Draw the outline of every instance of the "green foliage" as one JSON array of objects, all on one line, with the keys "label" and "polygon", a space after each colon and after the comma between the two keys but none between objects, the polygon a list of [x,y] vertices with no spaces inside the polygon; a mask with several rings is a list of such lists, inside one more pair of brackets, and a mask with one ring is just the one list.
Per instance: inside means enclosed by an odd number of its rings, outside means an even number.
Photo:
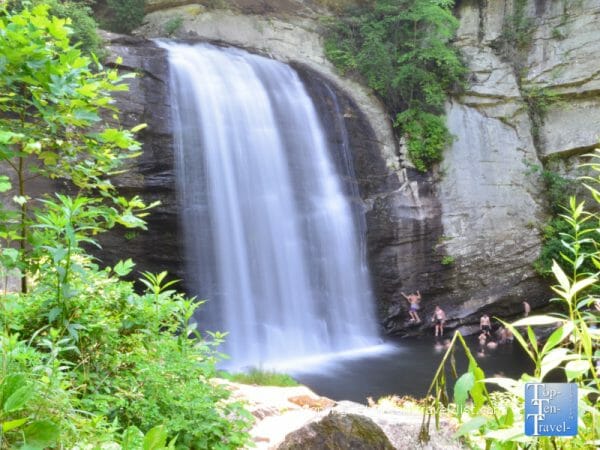
[{"label": "green foliage", "polygon": [[[570,229],[564,231],[560,257],[566,271],[555,261],[552,267],[555,283],[552,287],[557,297],[550,300],[560,306],[563,312],[531,316],[512,323],[501,322],[510,331],[534,365],[533,374],[523,374],[519,380],[497,377],[484,379],[483,372],[478,374],[475,363],[460,335],[456,333],[450,348],[442,361],[428,394],[434,394],[429,404],[434,408],[423,415],[422,439],[428,439],[429,421],[432,415],[439,416],[441,409],[438,399],[444,399],[445,377],[444,367],[456,342],[461,342],[469,359],[469,370],[456,381],[454,396],[456,416],[461,422],[465,412],[469,417],[458,430],[457,436],[463,436],[472,447],[504,449],[540,448],[580,449],[597,447],[600,434],[598,400],[600,393],[600,383],[598,369],[600,334],[597,317],[598,299],[592,294],[597,289],[600,265],[600,258],[598,228],[600,217],[596,214],[585,211],[583,202],[579,203],[572,196],[563,218]],[[523,400],[525,382],[543,383],[550,371],[560,370],[565,379],[579,385],[578,435],[568,440],[559,440],[553,437],[524,436]],[[597,187],[600,183],[600,151],[596,151],[589,166],[596,172],[596,177],[587,178],[589,188],[596,202],[600,203],[600,193]],[[480,389],[485,389],[485,382],[497,385],[506,391],[502,397],[493,397],[485,392],[474,392],[479,382]],[[537,335],[535,328],[553,326],[554,330],[544,343]],[[474,406],[467,410],[465,406],[469,398]],[[586,261],[594,267],[593,272],[586,269]],[[595,226],[587,228],[582,226],[591,221]]]},{"label": "green foliage", "polygon": [[442,150],[451,142],[451,136],[446,127],[443,116],[445,101],[448,93],[459,88],[466,73],[465,67],[450,42],[458,26],[458,22],[451,12],[453,0],[377,0],[372,8],[359,11],[328,24],[328,33],[325,43],[325,50],[328,57],[341,71],[359,74],[380,97],[395,117],[394,123],[401,134],[406,135],[411,159],[418,169],[424,171],[433,163],[441,159]]},{"label": "green foliage", "polygon": [[449,255],[447,255],[442,258],[441,263],[443,265],[450,265],[454,264],[455,260],[455,258]]},{"label": "green foliage", "polygon": [[164,25],[164,33],[169,36],[173,35],[176,31],[180,29],[183,23],[183,19],[181,16],[177,16],[168,20]]},{"label": "green foliage", "polygon": [[221,376],[232,381],[247,384],[251,384],[263,386],[278,386],[283,387],[298,386],[298,382],[289,375],[268,370],[262,370],[257,368],[253,368],[247,372],[233,373],[234,374],[226,373],[221,373]]},{"label": "green foliage", "polygon": [[[560,255],[565,253],[565,244],[574,241],[571,236],[572,228],[569,208],[565,206],[569,203],[569,198],[577,193],[581,186],[580,182],[566,178],[551,170],[542,169],[538,166],[532,166],[531,173],[540,173],[544,184],[550,212],[552,216],[549,222],[545,224],[542,230],[543,241],[539,256],[533,265],[540,275],[552,276],[552,267],[555,260],[566,271],[569,263]],[[582,220],[578,225],[582,231],[593,229],[596,225],[591,220]],[[595,268],[591,260],[585,259],[581,268],[584,272],[593,273]],[[582,242],[582,248],[589,253],[595,250],[592,242]]]},{"label": "green foliage", "polygon": [[106,0],[106,4],[108,11],[108,13],[103,25],[105,24],[110,31],[121,33],[128,33],[137,27],[141,25],[144,15],[145,0]]},{"label": "green foliage", "polygon": [[[191,320],[200,303],[176,292],[165,274],[143,273],[141,293],[131,282],[121,280],[134,269],[132,260],[121,261],[112,268],[100,269],[84,249],[96,244],[95,236],[119,223],[128,228],[143,228],[147,206],[137,197],[127,199],[117,194],[109,178],[123,169],[125,162],[139,154],[140,145],[133,138],[134,131],[108,127],[102,120],[99,111],[109,109],[118,118],[109,93],[123,88],[117,72],[90,69],[91,61],[70,44],[65,20],[49,16],[46,5],[0,15],[0,158],[15,180],[14,209],[0,208],[0,271],[5,280],[0,312],[0,448],[44,449],[49,448],[197,449],[234,449],[248,444],[247,429],[251,416],[221,388],[212,384],[220,354],[216,350],[224,335],[212,332],[204,338]],[[66,181],[73,195],[57,194],[31,198],[26,188],[31,175]],[[18,293],[8,291],[7,277],[16,270],[28,276],[27,288]],[[5,192],[11,190],[11,178],[0,177],[0,189]]]},{"label": "green foliage", "polygon": [[15,11],[21,11],[24,5],[31,4],[35,5],[42,4],[48,5],[51,14],[63,19],[70,19],[70,27],[73,31],[70,37],[72,43],[79,43],[83,52],[88,53],[100,54],[102,50],[101,47],[101,40],[97,32],[97,24],[93,16],[93,12],[90,6],[95,2],[92,0],[69,1],[51,0],[29,0],[27,1],[20,0],[9,2],[9,6]]},{"label": "green foliage", "polygon": [[31,218],[50,205],[36,201],[28,195],[29,180],[39,176],[68,182],[80,194],[92,193],[105,200],[92,202],[97,209],[93,215],[96,222],[88,224],[88,234],[113,227],[117,223],[129,228],[144,227],[143,217],[149,207],[136,197],[128,199],[117,194],[108,177],[119,172],[129,160],[140,154],[140,145],[132,136],[142,126],[129,130],[108,126],[101,121],[101,114],[115,113],[111,96],[112,92],[126,90],[123,78],[116,71],[93,67],[92,61],[70,43],[68,21],[49,15],[47,5],[40,4],[32,9],[0,16],[0,114],[0,159],[12,173],[16,182],[13,209],[1,211],[5,221],[0,226],[0,244],[8,248],[14,240],[18,243],[20,250],[18,267],[23,273],[22,289],[26,291],[25,277],[37,269],[27,249],[32,245]]},{"label": "green foliage", "polygon": [[513,6],[513,13],[505,18],[504,24],[500,38],[504,49],[510,52],[521,51],[527,48],[531,43],[533,28],[533,23],[532,19],[526,16],[527,0],[515,0]]}]

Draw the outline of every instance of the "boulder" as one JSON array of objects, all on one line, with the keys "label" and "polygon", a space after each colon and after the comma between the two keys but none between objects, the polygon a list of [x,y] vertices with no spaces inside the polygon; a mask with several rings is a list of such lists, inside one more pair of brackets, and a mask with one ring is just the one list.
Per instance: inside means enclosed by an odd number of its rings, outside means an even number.
[{"label": "boulder", "polygon": [[347,414],[331,411],[329,414],[287,435],[283,443],[278,446],[277,450],[344,450],[348,449],[359,450],[393,450],[394,448],[382,430],[369,418],[355,414]]}]

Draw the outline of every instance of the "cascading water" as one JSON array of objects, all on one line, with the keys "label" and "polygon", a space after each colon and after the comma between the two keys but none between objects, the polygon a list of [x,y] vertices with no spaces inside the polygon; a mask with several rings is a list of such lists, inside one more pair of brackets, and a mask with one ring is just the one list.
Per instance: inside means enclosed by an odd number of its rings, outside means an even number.
[{"label": "cascading water", "polygon": [[361,224],[342,188],[320,120],[313,104],[297,73],[288,65],[240,50],[213,46],[160,43],[169,53],[177,170],[190,289],[209,300],[199,313],[212,329],[228,331],[224,352],[230,355],[232,364],[238,367],[268,365],[286,360],[361,348],[379,343],[374,306],[361,240]]}]

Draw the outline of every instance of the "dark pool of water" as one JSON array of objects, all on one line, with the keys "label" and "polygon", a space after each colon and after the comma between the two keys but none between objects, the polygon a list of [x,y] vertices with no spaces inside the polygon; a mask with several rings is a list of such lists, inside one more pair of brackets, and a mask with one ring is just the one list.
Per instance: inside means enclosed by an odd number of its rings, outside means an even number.
[{"label": "dark pool of water", "polygon": [[[431,337],[387,341],[384,348],[371,354],[341,358],[315,367],[299,368],[291,371],[295,379],[306,385],[319,394],[337,400],[350,400],[366,404],[367,397],[377,398],[393,394],[420,397],[425,396],[445,351],[443,346],[444,342]],[[518,377],[530,368],[529,360],[517,343],[500,345],[495,350],[486,349],[482,355],[474,338],[467,338],[468,343],[479,364],[488,376],[498,375]],[[458,351],[456,361],[459,375],[466,370],[467,363],[463,353]]]}]

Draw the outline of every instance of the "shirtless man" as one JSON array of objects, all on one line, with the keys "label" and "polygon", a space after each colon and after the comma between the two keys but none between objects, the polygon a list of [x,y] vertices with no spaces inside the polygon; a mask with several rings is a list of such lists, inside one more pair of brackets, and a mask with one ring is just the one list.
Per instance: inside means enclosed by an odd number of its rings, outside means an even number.
[{"label": "shirtless man", "polygon": [[421,300],[421,295],[417,289],[416,294],[411,294],[407,295],[402,292],[401,293],[407,300],[409,302],[410,306],[409,314],[411,318],[410,322],[416,321],[414,322],[419,323],[421,322],[417,312],[419,308],[419,304]]},{"label": "shirtless man", "polygon": [[488,337],[491,337],[491,324],[489,316],[485,314],[481,317],[480,322],[480,328],[481,332],[485,333]]},{"label": "shirtless man", "polygon": [[437,305],[435,307],[434,313],[432,317],[432,322],[436,323],[435,324],[435,336],[442,336],[443,334],[443,330],[444,324],[446,320],[446,315],[444,311]]}]

